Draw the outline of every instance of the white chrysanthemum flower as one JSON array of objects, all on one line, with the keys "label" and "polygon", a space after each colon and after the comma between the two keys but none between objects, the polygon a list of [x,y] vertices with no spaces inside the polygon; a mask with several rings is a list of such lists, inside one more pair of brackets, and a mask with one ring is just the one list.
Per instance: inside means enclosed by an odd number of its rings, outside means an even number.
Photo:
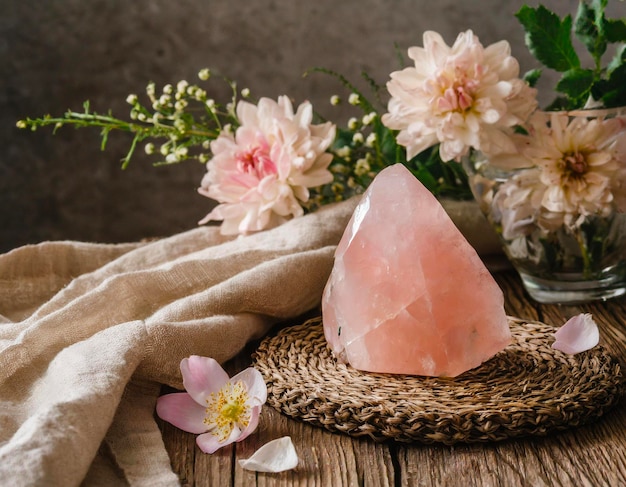
[{"label": "white chrysanthemum flower", "polygon": [[459,160],[472,147],[489,154],[515,150],[509,136],[509,129],[525,121],[537,106],[536,91],[519,78],[519,64],[511,55],[509,43],[504,40],[484,48],[472,31],[468,30],[458,36],[453,46],[449,47],[438,33],[429,31],[424,34],[424,47],[411,47],[407,52],[416,65],[393,73],[387,87],[392,97],[388,105],[388,113],[382,116],[383,123],[390,128],[401,131],[397,138],[398,143],[406,147],[409,159],[439,142],[442,161]]},{"label": "white chrysanthemum flower", "polygon": [[221,203],[199,223],[205,223],[211,220],[223,220],[221,231],[225,234],[243,234],[278,226],[289,219],[303,214],[301,203],[309,200],[309,188],[329,183],[334,179],[328,167],[334,157],[327,150],[335,138],[335,127],[332,123],[312,124],[313,108],[309,102],[302,103],[295,112],[288,97],[282,96],[276,101],[262,97],[256,106],[243,100],[238,102],[236,111],[240,124],[235,133],[223,131],[211,144],[212,158],[207,165],[208,172],[204,177],[198,192]]},{"label": "white chrysanthemum flower", "polygon": [[626,185],[626,119],[618,117],[609,119],[580,117],[571,118],[567,113],[554,112],[550,113],[535,113],[528,124],[530,135],[525,137],[524,156],[534,164],[533,168],[521,170],[500,187],[493,199],[494,218],[502,224],[503,237],[508,240],[530,232],[535,226],[545,231],[553,231],[564,224],[570,228],[576,228],[590,216],[607,217],[613,210],[626,211],[624,192]]},{"label": "white chrysanthemum flower", "polygon": [[566,214],[566,222],[570,225],[578,225],[580,220],[592,215],[607,216],[613,209],[615,198],[624,182],[620,176],[626,166],[626,153],[622,148],[626,143],[626,118],[617,117],[608,119],[580,117],[569,117],[567,113],[554,112],[550,114],[538,113],[532,117],[529,127],[531,135],[524,153],[541,169],[541,182],[546,188],[542,201],[542,206],[552,212],[560,212]]}]

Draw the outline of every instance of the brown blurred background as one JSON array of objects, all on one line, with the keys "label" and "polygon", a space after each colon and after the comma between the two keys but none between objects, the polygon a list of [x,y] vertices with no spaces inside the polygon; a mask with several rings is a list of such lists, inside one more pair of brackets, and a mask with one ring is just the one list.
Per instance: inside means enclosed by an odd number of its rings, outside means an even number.
[{"label": "brown blurred background", "polygon": [[[238,81],[240,87],[249,87],[255,96],[289,95],[298,103],[308,98],[323,115],[334,118],[338,111],[327,102],[332,94],[344,92],[334,79],[318,74],[303,78],[305,70],[318,65],[339,71],[355,81],[363,68],[382,84],[398,66],[394,42],[404,51],[411,45],[421,45],[423,30],[437,30],[451,44],[459,31],[472,28],[484,45],[507,38],[524,71],[536,66],[523,44],[523,32],[513,15],[524,2],[496,0],[465,1],[455,0],[233,0],[0,0],[0,252],[28,243],[46,240],[69,239],[105,242],[130,241],[153,236],[165,236],[191,228],[210,210],[211,202],[195,192],[205,168],[195,161],[162,168],[151,168],[152,160],[140,150],[128,169],[122,172],[119,162],[131,141],[125,134],[112,135],[106,152],[100,152],[98,130],[64,128],[53,136],[48,128],[33,133],[14,128],[18,118],[61,113],[70,108],[80,111],[83,101],[89,99],[94,110],[105,112],[110,108],[120,119],[128,115],[127,94],[142,94],[149,80],[161,85],[183,79],[196,82],[198,69],[208,67]],[[547,0],[542,2],[559,13],[574,12],[577,0]],[[613,12],[626,9],[624,2],[615,2]],[[211,94],[227,98],[226,89]]]}]

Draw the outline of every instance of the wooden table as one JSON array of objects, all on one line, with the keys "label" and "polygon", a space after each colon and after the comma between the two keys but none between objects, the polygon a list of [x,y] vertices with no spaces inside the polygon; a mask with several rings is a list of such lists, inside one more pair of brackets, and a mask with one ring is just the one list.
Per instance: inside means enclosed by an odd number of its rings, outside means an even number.
[{"label": "wooden table", "polygon": [[[165,443],[175,470],[184,486],[431,486],[626,486],[626,397],[622,397],[620,403],[599,422],[542,438],[534,438],[487,444],[459,445],[453,447],[380,443],[333,433],[286,417],[268,406],[264,406],[259,427],[253,435],[240,443],[226,447],[212,455],[203,454],[195,445],[195,435],[185,433],[160,421]],[[622,370],[626,371],[626,298],[575,306],[540,305],[530,300],[523,290],[517,275],[509,271],[494,274],[504,291],[507,314],[559,326],[570,317],[583,311],[592,313],[600,328],[601,342],[621,363]],[[301,462],[296,469],[278,474],[257,474],[243,470],[237,463],[237,458],[247,458],[264,443],[285,435],[291,436]],[[249,365],[250,349],[226,365],[231,373]]]}]

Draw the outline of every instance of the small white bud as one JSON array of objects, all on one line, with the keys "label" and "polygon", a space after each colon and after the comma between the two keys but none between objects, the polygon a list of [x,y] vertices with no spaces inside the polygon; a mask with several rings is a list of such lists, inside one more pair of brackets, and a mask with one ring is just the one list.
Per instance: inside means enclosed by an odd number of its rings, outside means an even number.
[{"label": "small white bud", "polygon": [[365,158],[361,158],[356,161],[354,173],[358,176],[362,176],[368,173],[371,169],[369,163]]},{"label": "small white bud", "polygon": [[23,120],[19,120],[18,122],[17,120],[16,127],[22,129],[28,128],[27,127],[27,125],[25,121]]},{"label": "small white bud", "polygon": [[179,158],[177,154],[175,153],[171,153],[167,155],[165,160],[169,163],[174,163],[179,162]]},{"label": "small white bud", "polygon": [[349,97],[348,102],[352,105],[358,105],[360,101],[359,95],[356,93],[351,93]]},{"label": "small white bud", "polygon": [[177,92],[180,93],[184,93],[189,85],[189,84],[186,80],[182,80],[178,82],[177,87]]},{"label": "small white bud", "polygon": [[203,68],[205,69],[200,70],[198,74],[199,79],[205,81],[209,79],[211,74],[209,69],[207,68]]},{"label": "small white bud", "polygon": [[154,153],[155,149],[155,145],[153,143],[149,143],[147,144],[146,144],[144,149],[146,154],[150,155]]},{"label": "small white bud", "polygon": [[374,133],[370,133],[366,139],[365,144],[365,145],[369,147],[373,147],[377,139],[377,135]]},{"label": "small white bud", "polygon": [[363,134],[359,132],[358,132],[354,134],[352,139],[354,143],[360,144],[358,143],[363,143],[364,139]]},{"label": "small white bud", "polygon": [[241,96],[244,98],[248,98],[250,95],[250,89],[248,88],[243,88],[241,91]]},{"label": "small white bud", "polygon": [[173,92],[173,88],[171,84],[166,84],[163,88],[163,93],[166,94],[172,94]]},{"label": "small white bud", "polygon": [[362,119],[362,123],[365,125],[370,125],[376,117],[378,115],[374,112],[372,112],[370,113],[365,115]]},{"label": "small white bud", "polygon": [[358,119],[354,117],[353,117],[349,119],[347,124],[349,129],[351,130],[355,130],[358,127],[359,123]]},{"label": "small white bud", "polygon": [[129,94],[126,99],[126,102],[131,105],[136,105],[138,101],[138,96],[135,94]]},{"label": "small white bud", "polygon": [[339,96],[337,95],[333,95],[330,99],[330,104],[334,106],[336,106],[340,104],[341,100]]}]

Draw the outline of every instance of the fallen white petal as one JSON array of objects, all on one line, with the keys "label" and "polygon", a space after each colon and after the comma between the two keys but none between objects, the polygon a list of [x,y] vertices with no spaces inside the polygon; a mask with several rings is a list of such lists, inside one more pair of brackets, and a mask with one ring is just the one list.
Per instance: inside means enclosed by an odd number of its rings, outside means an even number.
[{"label": "fallen white petal", "polygon": [[596,346],[599,341],[599,331],[597,325],[589,312],[572,317],[554,334],[556,340],[551,347],[569,354],[576,354],[590,349]]},{"label": "fallen white petal", "polygon": [[239,460],[239,464],[243,469],[259,472],[269,472],[273,473],[285,471],[295,468],[298,464],[298,457],[294,446],[289,435],[267,443],[258,449],[250,458]]}]

